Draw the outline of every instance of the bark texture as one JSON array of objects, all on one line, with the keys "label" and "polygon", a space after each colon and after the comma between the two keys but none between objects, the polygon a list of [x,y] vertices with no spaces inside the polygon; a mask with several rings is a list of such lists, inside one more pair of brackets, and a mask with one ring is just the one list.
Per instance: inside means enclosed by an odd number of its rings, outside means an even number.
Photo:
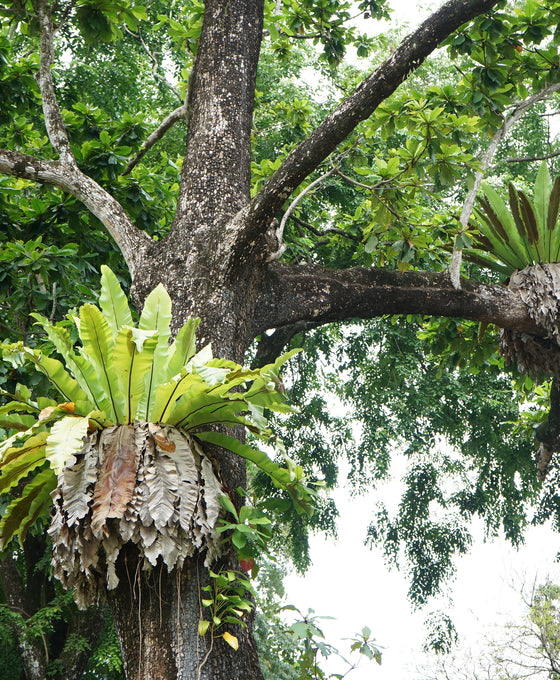
[{"label": "bark texture", "polygon": [[[6,556],[0,563],[0,586],[10,609],[19,616],[12,619],[12,633],[19,649],[25,680],[58,680],[79,680],[82,676],[92,652],[102,631],[105,618],[105,611],[96,607],[79,613],[69,621],[55,621],[51,635],[41,637],[29,635],[26,624],[27,619],[38,612],[55,594],[54,588],[43,570],[38,568],[38,563],[44,559],[46,545],[43,537],[28,535],[24,544],[25,560],[27,571],[24,578],[17,565],[11,556]],[[72,635],[79,636],[87,641],[87,645],[65,644]]]},{"label": "bark texture", "polygon": [[196,633],[201,610],[200,589],[207,581],[207,572],[201,560],[194,558],[188,561],[182,570],[169,574],[163,565],[147,576],[141,572],[135,551],[130,546],[117,563],[117,572],[120,578],[117,590],[111,591],[109,600],[121,643],[127,680],[161,679],[166,680],[238,680],[261,680],[261,675],[255,646],[249,626],[245,629],[235,628],[235,635],[239,638],[240,648],[237,653],[219,637],[211,641],[208,635],[203,638]]}]

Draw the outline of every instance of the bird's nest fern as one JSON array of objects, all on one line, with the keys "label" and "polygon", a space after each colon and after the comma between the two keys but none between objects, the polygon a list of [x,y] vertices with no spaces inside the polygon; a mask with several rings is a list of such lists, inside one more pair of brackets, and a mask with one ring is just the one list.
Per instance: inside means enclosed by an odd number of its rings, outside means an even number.
[{"label": "bird's nest fern", "polygon": [[560,175],[553,180],[544,161],[537,175],[532,198],[511,183],[508,186],[508,205],[496,191],[488,184],[483,185],[483,196],[478,197],[479,207],[475,212],[479,234],[475,238],[475,246],[468,251],[471,258],[497,272],[508,276],[516,270],[521,270],[532,265],[558,262],[560,258],[560,230],[557,226],[560,204]]},{"label": "bird's nest fern", "polygon": [[126,297],[112,271],[104,266],[99,307],[86,303],[73,318],[81,344],[76,348],[67,329],[36,314],[36,318],[65,363],[20,343],[2,346],[3,358],[16,366],[29,362],[49,379],[60,398],[55,400],[40,397],[34,402],[25,388],[0,408],[0,426],[16,431],[0,444],[0,493],[9,493],[11,499],[0,522],[0,548],[17,535],[21,541],[40,516],[51,513],[55,571],[66,586],[75,586],[78,601],[84,605],[99,597],[105,587],[116,587],[115,563],[122,545],[129,540],[136,544],[147,568],[161,558],[171,570],[197,550],[205,550],[207,564],[220,554],[220,545],[215,527],[220,510],[221,485],[205,443],[226,448],[254,463],[290,494],[299,512],[311,511],[313,492],[305,485],[302,470],[286,458],[287,467],[278,466],[266,453],[213,429],[217,425],[243,425],[260,438],[275,442],[264,416],[264,409],[283,412],[290,411],[280,387],[279,368],[293,352],[260,369],[250,370],[228,360],[213,358],[210,346],[195,352],[196,319],[189,319],[170,344],[171,300],[161,284],[147,298],[137,326],[134,322]]}]

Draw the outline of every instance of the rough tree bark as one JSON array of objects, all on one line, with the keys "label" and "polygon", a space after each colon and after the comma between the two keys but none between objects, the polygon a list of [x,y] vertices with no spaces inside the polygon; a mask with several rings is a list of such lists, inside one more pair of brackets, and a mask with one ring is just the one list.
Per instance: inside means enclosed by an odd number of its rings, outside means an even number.
[{"label": "rough tree bark", "polygon": [[[70,621],[59,621],[48,639],[29,635],[26,623],[27,619],[37,613],[55,594],[52,584],[48,582],[44,572],[36,568],[39,561],[44,558],[46,547],[45,537],[28,535],[24,544],[25,561],[27,572],[24,576],[11,556],[6,556],[0,563],[0,583],[8,606],[18,616],[13,618],[11,625],[13,635],[19,649],[24,676],[28,680],[44,680],[48,677],[69,680],[77,680],[81,678],[91,654],[102,631],[106,612],[95,607],[87,611],[80,612]],[[80,636],[87,641],[87,646],[65,645],[72,635]],[[49,661],[56,661],[57,670],[47,676]],[[47,650],[50,647],[50,658]]]},{"label": "rough tree bark", "polygon": [[[52,59],[52,8],[48,0],[36,0],[42,27],[41,65],[39,75],[47,132],[59,159],[51,162],[0,148],[0,172],[54,185],[77,197],[102,221],[122,251],[133,277],[133,294],[138,305],[157,283],[163,282],[173,300],[175,330],[190,316],[201,316],[199,343],[212,342],[215,354],[241,362],[251,341],[264,330],[308,323],[316,325],[344,319],[413,312],[475,319],[530,333],[543,333],[531,318],[518,292],[465,281],[457,291],[445,274],[391,272],[360,268],[334,272],[316,267],[288,265],[270,261],[280,246],[275,230],[275,215],[292,192],[362,120],[366,119],[441,42],[465,22],[491,9],[498,0],[450,0],[407,37],[392,55],[341,104],[287,158],[257,196],[250,200],[249,187],[251,122],[263,18],[263,0],[206,0],[202,32],[189,86],[188,131],[176,214],[167,239],[156,243],[136,228],[118,203],[77,167],[65,132],[50,75]],[[258,680],[261,676],[250,627],[240,633],[240,650],[235,652],[219,639],[202,667],[209,641],[198,636],[199,594],[207,573],[197,556],[179,574],[160,569],[149,581],[139,577],[133,553],[128,553],[120,562],[120,586],[110,597],[125,660],[127,677],[135,680],[162,679]],[[245,483],[244,466],[232,456],[221,455],[220,464],[229,487],[234,488]]]}]

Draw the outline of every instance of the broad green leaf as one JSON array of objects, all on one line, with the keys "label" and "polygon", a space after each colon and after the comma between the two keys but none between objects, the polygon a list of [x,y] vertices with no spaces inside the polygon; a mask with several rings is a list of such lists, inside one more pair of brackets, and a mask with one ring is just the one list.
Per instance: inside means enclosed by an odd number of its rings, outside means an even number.
[{"label": "broad green leaf", "polygon": [[116,374],[119,385],[119,390],[124,398],[124,412],[122,422],[126,424],[132,422],[137,416],[138,407],[144,392],[146,375],[151,370],[154,352],[158,340],[156,331],[142,331],[138,329],[127,327],[121,327],[117,335],[113,355],[113,368]]},{"label": "broad green leaf", "polygon": [[200,322],[200,318],[190,318],[183,326],[177,335],[176,338],[169,348],[168,361],[166,372],[170,378],[178,374],[181,370],[195,354],[196,346],[195,332]]},{"label": "broad green leaf", "polygon": [[79,318],[79,331],[82,344],[81,352],[84,358],[90,360],[95,370],[95,380],[89,379],[90,388],[95,397],[97,407],[105,411],[113,422],[121,422],[124,415],[124,397],[118,388],[118,379],[112,365],[112,354],[114,346],[114,339],[110,327],[102,313],[95,305],[85,304],[80,307]]},{"label": "broad green leaf", "polygon": [[505,203],[495,190],[489,185],[483,184],[484,197],[477,198],[484,211],[482,215],[487,228],[482,231],[492,243],[495,253],[502,261],[506,262],[515,269],[529,258],[530,251],[528,243],[519,229]]},{"label": "broad green leaf", "polygon": [[550,197],[547,216],[547,224],[548,228],[551,233],[551,262],[558,262],[560,257],[560,225],[558,224],[558,220],[560,204],[560,175],[555,177],[555,178]]},{"label": "broad green leaf", "polygon": [[185,398],[184,402],[178,403],[177,408],[170,412],[167,422],[188,430],[198,427],[203,427],[217,423],[222,423],[226,425],[241,425],[249,426],[250,424],[239,414],[246,409],[246,405],[242,398],[238,400],[221,398],[205,393],[201,393],[191,399]]},{"label": "broad green leaf", "polygon": [[74,417],[68,416],[54,423],[47,438],[45,453],[46,457],[56,474],[60,474],[67,459],[82,448],[83,440],[87,433],[88,427],[88,417]]},{"label": "broad green leaf", "polygon": [[538,260],[538,256],[535,244],[531,242],[530,230],[530,226],[526,224],[521,208],[520,193],[511,182],[508,186],[509,198],[509,203],[511,211],[517,230],[517,232],[525,248],[526,255],[523,259],[523,264],[516,267],[520,269],[528,264],[533,264]]},{"label": "broad green leaf", "polygon": [[188,392],[193,394],[193,396],[203,393],[207,390],[207,386],[200,376],[189,372],[184,368],[182,373],[174,379],[157,386],[154,399],[146,420],[150,422],[169,422],[167,419],[176,401],[184,394]]},{"label": "broad green leaf", "polygon": [[[19,401],[10,401],[0,406],[0,415],[9,413],[34,414],[38,414],[40,410],[37,405],[30,403]],[[3,394],[9,394],[4,392],[3,392]]]},{"label": "broad green leaf", "polygon": [[99,390],[95,390],[93,386],[97,381],[97,373],[94,365],[86,358],[76,353],[68,331],[62,327],[54,325],[44,317],[38,314],[30,314],[42,327],[60,355],[64,358],[66,366],[78,383],[81,388],[87,396],[91,404],[90,409],[94,407],[107,409],[109,404],[104,395],[98,394]]},{"label": "broad green leaf", "polygon": [[208,630],[210,623],[210,621],[206,620],[200,620],[198,626],[198,633],[200,636],[204,636]]},{"label": "broad green leaf", "polygon": [[139,320],[138,327],[143,330],[157,330],[159,334],[166,342],[170,336],[171,310],[172,305],[171,300],[164,286],[160,283],[147,297]]},{"label": "broad green leaf", "polygon": [[552,182],[546,162],[544,160],[540,166],[535,182],[533,203],[540,240],[542,240],[544,261],[551,262],[552,235],[548,229],[548,211],[552,186]]},{"label": "broad green leaf", "polygon": [[23,353],[25,358],[35,364],[36,369],[43,373],[67,402],[73,402],[87,400],[87,395],[81,388],[76,380],[70,376],[61,362],[56,359],[44,356],[40,351],[27,348],[23,348]]},{"label": "broad green leaf", "polygon": [[35,422],[36,418],[30,415],[6,414],[8,415],[0,415],[0,428],[7,429],[14,429],[23,431],[28,429]]},{"label": "broad green leaf", "polygon": [[109,325],[114,336],[116,336],[120,328],[124,326],[131,326],[133,322],[132,317],[127,298],[122,289],[116,276],[108,266],[102,264],[101,269],[101,288],[99,301],[101,309]]},{"label": "broad green leaf", "polygon": [[539,237],[539,234],[536,215],[532,203],[522,190],[517,190],[521,214],[523,218],[529,241],[537,250],[539,260],[544,261],[543,245]]},{"label": "broad green leaf", "polygon": [[146,375],[145,389],[138,409],[139,415],[143,413],[143,419],[148,420],[156,394],[156,390],[160,384],[169,380],[172,376],[167,373],[167,359],[169,351],[169,346],[171,314],[171,300],[162,283],[155,288],[146,299],[139,322],[138,328],[142,330],[156,330],[158,334],[158,341],[154,352],[152,365]]},{"label": "broad green leaf", "polygon": [[224,383],[228,375],[232,372],[239,371],[241,366],[232,361],[215,358],[203,364],[194,364],[194,369],[196,373],[202,377],[206,384],[210,387]]},{"label": "broad green leaf", "polygon": [[45,445],[48,434],[46,431],[30,437],[29,437],[21,447],[11,447],[6,450],[3,455],[0,464],[0,493],[3,493],[15,486],[31,472],[43,464],[46,460],[46,456]]},{"label": "broad green leaf", "polygon": [[18,537],[19,541],[22,546],[29,529],[37,520],[40,516],[44,516],[48,517],[53,502],[51,494],[57,485],[57,477],[52,469],[49,466],[37,474],[25,487],[22,494],[22,499],[30,499],[31,501],[27,515],[21,523],[18,532]]},{"label": "broad green leaf", "polygon": [[191,363],[196,366],[202,365],[209,362],[214,358],[212,352],[212,347],[211,343],[208,343],[192,357]]},{"label": "broad green leaf", "polygon": [[243,377],[239,377],[234,380],[209,388],[199,375],[186,373],[186,378],[177,389],[173,395],[173,399],[164,416],[166,422],[186,429],[217,422],[222,422],[232,424],[246,424],[245,420],[236,415],[241,412],[248,410],[244,392],[230,392],[237,386],[246,382]]},{"label": "broad green leaf", "polygon": [[220,503],[225,510],[233,515],[237,521],[239,519],[237,511],[234,505],[228,495],[222,494],[219,498]]},{"label": "broad green leaf", "polygon": [[20,497],[14,499],[7,508],[0,523],[0,549],[4,548],[14,535],[18,534],[22,543],[28,530],[42,513],[47,515],[52,504],[51,492],[56,487],[57,479],[52,469],[46,468],[34,477],[24,488]]},{"label": "broad green leaf", "polygon": [[495,258],[489,253],[484,252],[478,249],[472,248],[466,254],[466,259],[470,260],[490,269],[496,271],[506,277],[511,273],[512,269]]}]

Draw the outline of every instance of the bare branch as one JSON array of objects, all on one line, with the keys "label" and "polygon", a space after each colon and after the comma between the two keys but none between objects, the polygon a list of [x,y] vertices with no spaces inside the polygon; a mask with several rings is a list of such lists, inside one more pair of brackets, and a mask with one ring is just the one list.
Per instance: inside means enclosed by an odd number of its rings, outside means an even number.
[{"label": "bare branch", "polygon": [[358,318],[367,319],[389,314],[420,314],[471,319],[536,335],[545,335],[544,331],[530,317],[520,295],[504,286],[483,284],[464,280],[460,290],[454,289],[447,273],[407,272],[357,267],[339,271],[308,265],[292,265],[276,262],[269,266],[261,297],[257,300],[253,329],[254,336],[259,335],[266,330],[305,321],[321,324]]},{"label": "bare branch", "polygon": [[69,193],[82,202],[106,227],[120,249],[133,276],[152,240],[134,225],[122,207],[111,195],[75,166],[66,164],[61,161],[47,161],[14,151],[4,149],[0,149],[0,173],[6,174],[44,184],[52,185]]},{"label": "bare branch", "polygon": [[[560,82],[545,87],[523,101],[515,105],[512,111],[504,120],[502,127],[495,132],[489,145],[481,157],[479,168],[475,174],[474,182],[465,199],[460,218],[460,222],[462,230],[466,229],[471,216],[477,194],[487,169],[490,165],[499,145],[513,127],[534,104],[546,98],[560,89]],[[449,270],[451,280],[455,288],[460,288],[460,272],[462,257],[462,252],[461,248],[454,247]]]},{"label": "bare branch", "polygon": [[560,151],[556,151],[545,155],[537,156],[508,157],[504,160],[509,163],[520,162],[530,162],[546,160],[560,156]]},{"label": "bare branch", "polygon": [[182,119],[186,119],[188,111],[187,103],[177,108],[168,115],[155,131],[151,133],[135,156],[130,160],[122,174],[125,175],[129,174],[131,171],[149,150],[153,146],[158,142],[173,125]]},{"label": "bare branch", "polygon": [[392,94],[411,72],[417,68],[438,45],[465,22],[489,10],[496,4],[497,0],[450,0],[434,13],[403,41],[394,53],[375,71],[360,84],[353,93],[328,115],[310,136],[294,149],[252,202],[242,241],[252,242],[258,234],[265,231],[270,221],[296,187],[345,139],[360,122],[368,118],[382,101]]},{"label": "bare branch", "polygon": [[54,57],[53,37],[54,33],[51,10],[45,0],[37,0],[36,7],[41,28],[40,51],[40,64],[37,79],[41,93],[44,118],[48,136],[53,147],[58,154],[62,163],[77,166],[72,152],[54,89],[51,70]]},{"label": "bare branch", "polygon": [[181,101],[183,98],[176,88],[163,76],[159,72],[160,65],[157,56],[158,52],[152,52],[144,40],[140,28],[137,34],[132,31],[125,26],[125,31],[133,37],[139,40],[145,52],[152,62],[152,72],[155,79],[160,81],[164,85]]},{"label": "bare branch", "polygon": [[283,253],[286,247],[282,242],[285,225],[291,214],[301,200],[319,184],[335,173],[337,169],[333,168],[326,172],[309,184],[292,202],[285,212],[277,230],[276,231],[276,236],[279,246],[277,251],[269,255],[268,260],[269,262],[278,259]]}]

